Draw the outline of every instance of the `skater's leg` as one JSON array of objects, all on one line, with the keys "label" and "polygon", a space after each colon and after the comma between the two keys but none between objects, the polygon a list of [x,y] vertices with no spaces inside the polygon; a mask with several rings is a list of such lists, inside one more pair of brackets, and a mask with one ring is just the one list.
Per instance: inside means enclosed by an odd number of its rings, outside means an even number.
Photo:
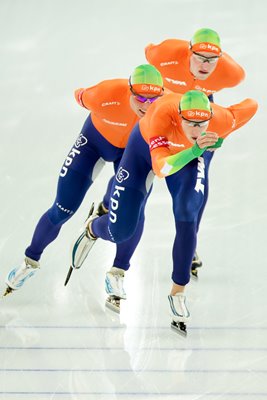
[{"label": "skater's leg", "polygon": [[[151,171],[151,160],[148,147],[141,136],[138,126],[136,126],[131,135],[119,166],[119,168],[112,186],[109,204],[109,213],[93,221],[91,227],[91,231],[94,236],[117,243],[125,242],[133,236],[138,228],[139,222],[143,217],[145,202],[153,181],[154,175]],[[142,233],[142,225],[140,225],[140,231],[137,236]],[[139,155],[143,149],[142,156]]]},{"label": "skater's leg", "polygon": [[[192,161],[188,164],[180,171],[166,178],[167,185],[172,197],[173,203],[173,211],[175,220],[176,234],[173,249],[173,271],[172,276],[173,284],[169,298],[172,316],[175,322],[179,321],[184,323],[189,317],[189,313],[185,305],[185,298],[181,297],[183,296],[184,289],[190,279],[190,273],[192,260],[195,252],[197,240],[198,216],[203,204],[205,191],[208,178],[206,175],[206,167],[209,163],[209,156],[206,161],[205,156]],[[179,304],[183,304],[178,311],[177,308]]]},{"label": "skater's leg", "polygon": [[[109,214],[100,218],[95,219],[92,223],[91,229],[93,234],[104,239],[117,243],[117,252],[113,265],[124,275],[124,271],[128,270],[130,263],[130,259],[134,251],[140,240],[143,231],[144,221],[144,209],[148,195],[150,194],[154,174],[151,173],[151,162],[147,146],[145,146],[147,153],[143,152],[148,157],[140,158],[135,156],[134,149],[140,148],[144,144],[143,140],[138,139],[138,135],[136,132],[136,136],[132,135],[119,167],[119,175],[117,174],[111,190],[111,194]],[[107,305],[109,305],[118,312],[119,308],[119,299],[124,297],[116,295],[117,286],[113,283],[112,270],[107,273],[106,280],[106,291],[110,295],[107,301]],[[121,282],[124,282],[122,277]]]},{"label": "skater's leg", "polygon": [[96,134],[95,129],[91,123],[90,119],[87,119],[81,134],[78,137],[65,160],[59,176],[56,198],[51,208],[42,216],[37,225],[30,245],[26,250],[25,255],[35,260],[39,260],[43,251],[58,235],[63,224],[70,219],[79,207],[87,191],[95,178],[103,167],[104,162],[91,140],[92,133]]},{"label": "skater's leg", "polygon": [[203,202],[200,210],[198,214],[197,225],[197,233],[199,230],[199,228],[203,213],[205,209],[207,203],[209,191],[209,182],[208,178],[209,174],[210,163],[214,155],[214,152],[210,152],[206,151],[203,156],[204,156],[205,162],[205,180],[206,178],[205,190],[203,196]]},{"label": "skater's leg", "polygon": [[69,170],[67,175],[63,178],[59,177],[57,194],[56,198],[52,206],[40,219],[35,229],[31,243],[25,252],[26,256],[37,261],[39,260],[43,251],[58,235],[63,224],[70,219],[79,207],[89,187],[91,186],[92,182],[91,178],[72,170]]},{"label": "skater's leg", "polygon": [[[206,182],[204,194],[203,203],[198,215],[197,228],[197,233],[199,232],[199,228],[203,213],[205,209],[207,203],[209,191],[209,181],[210,180],[206,179]],[[195,251],[191,267],[191,276],[197,279],[198,277],[198,268],[202,267],[202,262],[198,255],[197,251]],[[214,153],[215,152],[206,152],[204,153],[205,163],[205,172],[206,178],[208,178],[209,172],[210,163],[213,157]]]},{"label": "skater's leg", "polygon": [[[111,196],[111,191],[115,176],[114,174],[110,179],[107,186],[105,194],[104,194],[102,202],[99,204],[97,212],[98,215],[101,216],[108,213],[110,196]],[[115,175],[117,171],[123,154],[123,152],[121,152],[118,157],[114,160],[113,164]]]},{"label": "skater's leg", "polygon": [[106,302],[106,306],[114,311],[118,313],[120,312],[120,299],[126,299],[126,294],[123,285],[125,273],[130,267],[130,260],[141,238],[143,230],[144,224],[144,211],[145,201],[141,209],[140,216],[138,224],[134,234],[127,240],[123,242],[116,244],[116,255],[111,270],[106,273],[105,284],[105,288],[108,295]]},{"label": "skater's leg", "polygon": [[206,151],[203,156],[197,159],[192,161],[180,171],[173,175],[166,178],[167,185],[173,200],[173,211],[175,219],[176,231],[176,235],[173,250],[173,273],[172,277],[174,282],[179,285],[184,286],[190,281],[190,269],[197,242],[197,234],[199,213],[203,206],[206,187],[208,184],[208,175],[206,175],[206,169],[208,169],[210,159],[209,155],[206,159]]},{"label": "skater's leg", "polygon": [[[115,177],[112,177],[109,182],[103,201],[98,205],[97,209],[93,208],[84,225],[80,234],[74,241],[71,248],[71,264],[67,278],[64,285],[66,285],[72,272],[72,269],[77,269],[81,267],[96,240],[96,237],[90,233],[89,225],[94,218],[107,214],[109,205],[109,200],[111,187]],[[98,153],[105,161],[109,161],[114,163],[114,167],[115,171],[121,159],[124,149],[115,147],[109,142],[101,135],[97,132],[91,132],[91,140]]]},{"label": "skater's leg", "polygon": [[[145,220],[145,212],[144,212],[147,200],[152,190],[152,185],[149,191],[144,200],[140,209],[138,225],[137,226],[135,232],[128,240],[116,244],[116,253],[113,265],[126,271],[130,268],[130,262],[131,258],[135,251],[142,236]],[[129,214],[131,211],[129,209]]]},{"label": "skater's leg", "polygon": [[111,191],[114,180],[114,176],[112,176],[109,181],[108,184],[105,195],[103,197],[102,203],[107,213],[109,208],[109,203]]},{"label": "skater's leg", "polygon": [[78,208],[86,192],[103,164],[103,161],[93,148],[91,147],[89,138],[91,131],[96,129],[92,125],[90,119],[88,118],[81,133],[75,142],[64,163],[59,176],[57,195],[53,205],[40,219],[35,230],[30,246],[25,250],[26,260],[22,263],[21,267],[14,268],[8,275],[6,282],[9,287],[20,287],[19,282],[24,283],[26,277],[36,271],[35,264],[40,258],[44,248],[56,238],[62,225],[73,215]]}]

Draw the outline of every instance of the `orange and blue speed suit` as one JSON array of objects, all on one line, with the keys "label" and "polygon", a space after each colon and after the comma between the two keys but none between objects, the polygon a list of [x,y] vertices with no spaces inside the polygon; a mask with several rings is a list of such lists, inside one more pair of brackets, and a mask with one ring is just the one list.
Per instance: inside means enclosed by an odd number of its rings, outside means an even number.
[{"label": "orange and blue speed suit", "polygon": [[[67,156],[60,172],[56,197],[52,206],[46,211],[37,224],[30,246],[26,250],[25,255],[38,262],[43,251],[58,235],[63,224],[72,217],[79,207],[86,193],[99,173],[105,162],[112,162],[116,172],[131,131],[139,119],[130,106],[129,101],[131,94],[127,79],[113,79],[104,81],[92,87],[85,89],[78,89],[75,93],[76,99],[80,105],[91,111],[84,124],[82,130]],[[128,269],[131,256],[140,239],[143,228],[144,220],[141,215],[140,225],[130,241],[117,246],[117,251],[113,266]],[[104,206],[108,209],[111,183],[111,179],[103,200]]]},{"label": "orange and blue speed suit", "polygon": [[[176,234],[173,246],[173,269],[172,278],[175,283],[183,286],[187,284],[190,278],[190,267],[196,247],[197,234],[200,220],[207,199],[208,187],[208,173],[212,152],[201,149],[189,141],[182,130],[178,107],[181,96],[180,94],[169,94],[158,100],[150,108],[146,114],[135,127],[131,135],[119,166],[119,170],[111,190],[111,194],[109,215],[104,216],[93,221],[92,230],[97,237],[116,242],[124,241],[133,235],[138,225],[140,210],[143,210],[153,179],[154,174],[160,177],[165,177],[167,185],[173,201],[173,210],[176,228]],[[251,119],[257,110],[257,103],[251,99],[246,99],[240,103],[226,108],[213,104],[213,116],[206,131],[218,133],[220,143],[232,132],[241,127]],[[159,241],[161,236],[161,225],[158,229]],[[129,208],[131,213],[126,214]],[[164,219],[164,210],[162,214]]]},{"label": "orange and blue speed suit", "polygon": [[190,58],[192,54],[188,41],[176,39],[168,39],[157,45],[151,44],[145,48],[145,55],[148,62],[156,67],[160,72],[164,80],[164,87],[165,87],[176,93],[184,93],[190,90],[198,90],[202,91],[209,97],[215,93],[225,88],[230,88],[239,84],[245,77],[244,69],[226,53],[224,51],[218,61],[215,69],[207,79],[203,80],[196,79],[190,71]]}]

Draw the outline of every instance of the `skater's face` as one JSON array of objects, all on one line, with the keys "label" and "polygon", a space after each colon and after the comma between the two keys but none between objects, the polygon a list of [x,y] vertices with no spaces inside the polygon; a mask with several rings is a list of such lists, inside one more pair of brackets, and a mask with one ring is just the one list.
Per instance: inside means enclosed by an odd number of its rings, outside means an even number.
[{"label": "skater's face", "polygon": [[194,76],[196,79],[201,80],[205,80],[212,74],[216,67],[218,62],[219,58],[218,54],[209,52],[199,52],[197,53],[192,51],[192,54],[190,58],[190,71]]},{"label": "skater's face", "polygon": [[146,96],[135,93],[131,89],[130,104],[130,105],[132,109],[139,118],[142,118],[152,103],[162,96],[146,95]]},{"label": "skater's face", "polygon": [[201,120],[193,120],[195,121],[188,120],[182,117],[181,118],[181,125],[184,133],[189,141],[194,144],[196,140],[201,134],[207,130],[209,123],[210,120],[205,121]]}]

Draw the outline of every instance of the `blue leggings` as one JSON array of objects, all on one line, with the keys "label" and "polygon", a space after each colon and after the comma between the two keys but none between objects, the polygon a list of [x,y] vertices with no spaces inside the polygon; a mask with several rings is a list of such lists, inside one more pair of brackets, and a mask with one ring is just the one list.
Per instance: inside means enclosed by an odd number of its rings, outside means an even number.
[{"label": "blue leggings", "polygon": [[[125,240],[129,240],[138,229],[139,221],[142,217],[147,199],[151,191],[153,178],[151,159],[148,145],[142,137],[137,123],[130,137],[115,178],[112,184],[109,214],[94,220],[92,224],[92,230],[97,237],[117,243],[121,243]],[[196,248],[197,234],[201,218],[208,196],[208,175],[209,165],[213,155],[213,152],[206,152],[200,157],[192,161],[176,173],[166,178],[167,187],[172,197],[176,230],[176,234],[173,249],[173,269],[172,278],[174,282],[180,285],[186,285],[190,279],[190,270],[192,261]],[[159,237],[160,238],[161,227],[159,226]]]},{"label": "blue leggings", "polygon": [[[113,162],[115,172],[117,171],[124,149],[115,147],[102,136],[94,126],[89,115],[85,122],[81,132],[66,158],[61,170],[58,181],[57,192],[55,200],[51,208],[46,211],[39,221],[35,229],[31,244],[25,251],[25,255],[33,259],[38,261],[47,245],[51,243],[58,235],[63,224],[71,218],[73,214],[77,211],[86,193],[102,168],[106,162]],[[140,221],[135,233],[130,240],[118,245],[114,262],[114,266],[127,270],[130,265],[130,259],[141,237],[144,223],[144,214],[140,217]],[[108,208],[109,204],[110,191],[114,177],[112,177],[109,182],[103,201],[105,207]]]}]

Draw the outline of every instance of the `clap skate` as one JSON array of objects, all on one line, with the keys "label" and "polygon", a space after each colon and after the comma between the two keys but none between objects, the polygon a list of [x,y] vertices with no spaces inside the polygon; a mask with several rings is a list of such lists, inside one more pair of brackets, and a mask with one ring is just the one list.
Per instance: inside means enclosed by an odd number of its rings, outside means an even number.
[{"label": "clap skate", "polygon": [[17,290],[22,287],[26,280],[33,276],[35,273],[39,268],[39,262],[38,262],[27,257],[26,256],[21,266],[13,269],[9,273],[6,279],[6,283],[7,287],[5,292],[2,297],[6,296],[16,290]]},{"label": "clap skate", "polygon": [[186,306],[186,302],[185,304],[186,299],[185,295],[182,293],[177,293],[177,294],[173,296],[169,295],[168,298],[170,306],[171,311],[170,314],[172,318],[171,327],[175,331],[183,336],[187,336],[187,328],[186,323],[189,319],[190,315],[189,311]]},{"label": "clap skate", "polygon": [[98,216],[102,216],[108,213],[108,210],[104,205],[103,201],[99,203],[96,213]]},{"label": "clap skate", "polygon": [[197,280],[198,278],[198,268],[202,267],[202,262],[199,257],[196,251],[195,253],[192,261],[191,268],[191,274],[193,278]]},{"label": "clap skate", "polygon": [[122,299],[126,299],[126,294],[123,287],[124,272],[125,272],[123,269],[112,267],[110,271],[106,273],[105,284],[105,288],[106,292],[109,296],[107,298],[105,303],[106,307],[117,313],[120,313],[120,300]]},{"label": "clap skate", "polygon": [[97,210],[94,214],[94,203],[93,203],[90,210],[81,233],[77,239],[74,242],[71,248],[71,265],[68,272],[64,285],[66,286],[71,276],[73,269],[79,269],[82,265],[96,241],[97,239],[90,233],[89,229],[89,225],[94,219],[98,217]]}]

